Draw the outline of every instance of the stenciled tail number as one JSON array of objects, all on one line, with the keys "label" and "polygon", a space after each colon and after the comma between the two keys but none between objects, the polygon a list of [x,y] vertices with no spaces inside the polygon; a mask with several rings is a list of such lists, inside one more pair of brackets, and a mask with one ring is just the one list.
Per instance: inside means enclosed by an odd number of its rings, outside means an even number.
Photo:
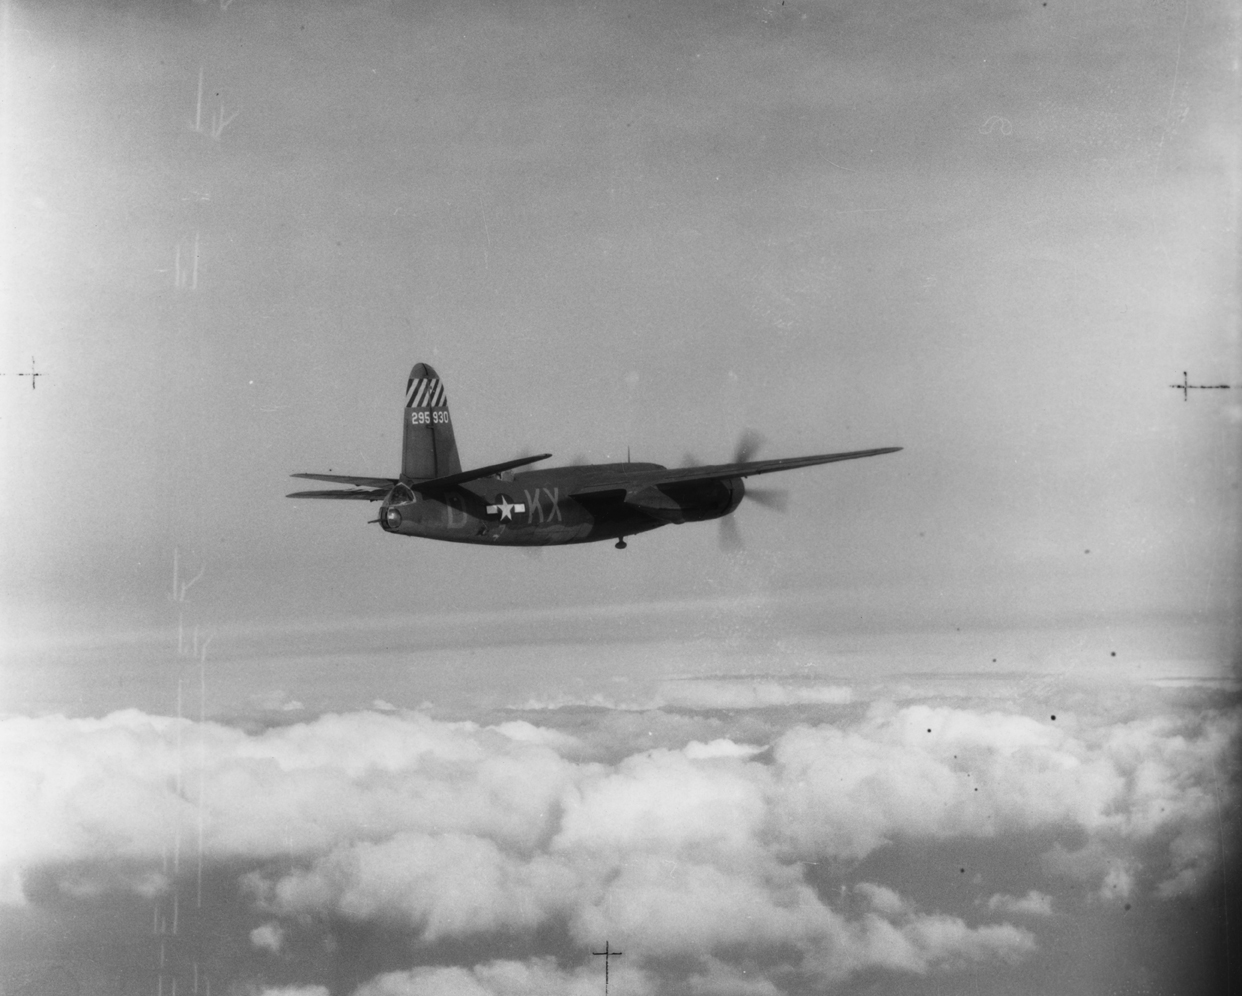
[{"label": "stenciled tail number", "polygon": [[411,424],[420,424],[441,423],[445,424],[449,423],[449,413],[444,411],[411,410],[410,417]]}]

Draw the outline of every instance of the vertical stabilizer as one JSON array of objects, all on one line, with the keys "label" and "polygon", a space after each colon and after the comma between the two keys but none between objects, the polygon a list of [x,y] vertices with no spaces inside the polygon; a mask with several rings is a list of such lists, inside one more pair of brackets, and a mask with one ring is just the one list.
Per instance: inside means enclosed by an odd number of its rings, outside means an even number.
[{"label": "vertical stabilizer", "polygon": [[461,468],[448,406],[445,386],[433,368],[425,363],[418,363],[413,366],[407,386],[404,416],[402,479],[415,481],[432,479],[460,473]]}]

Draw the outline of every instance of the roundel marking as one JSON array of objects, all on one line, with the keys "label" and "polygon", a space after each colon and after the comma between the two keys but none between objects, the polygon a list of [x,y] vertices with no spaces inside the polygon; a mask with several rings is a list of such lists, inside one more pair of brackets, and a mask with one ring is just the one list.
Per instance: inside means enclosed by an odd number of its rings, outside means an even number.
[{"label": "roundel marking", "polygon": [[522,513],[526,511],[525,503],[515,503],[509,496],[502,493],[496,496],[494,503],[486,506],[487,515],[497,516],[500,521],[512,521],[514,513]]}]

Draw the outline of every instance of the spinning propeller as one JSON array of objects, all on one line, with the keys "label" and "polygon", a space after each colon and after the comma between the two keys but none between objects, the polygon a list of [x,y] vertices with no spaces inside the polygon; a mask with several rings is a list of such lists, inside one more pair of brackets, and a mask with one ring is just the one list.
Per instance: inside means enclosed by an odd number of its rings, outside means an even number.
[{"label": "spinning propeller", "polygon": [[[757,487],[747,484],[743,496],[768,509],[783,513],[787,511],[789,496],[785,489]],[[719,519],[718,539],[721,549],[727,552],[739,552],[744,546],[738,525],[732,513]],[[751,463],[765,438],[753,430],[745,430],[740,437],[734,451],[732,463]],[[684,466],[691,467],[701,465],[692,455],[687,454],[683,461]]]}]

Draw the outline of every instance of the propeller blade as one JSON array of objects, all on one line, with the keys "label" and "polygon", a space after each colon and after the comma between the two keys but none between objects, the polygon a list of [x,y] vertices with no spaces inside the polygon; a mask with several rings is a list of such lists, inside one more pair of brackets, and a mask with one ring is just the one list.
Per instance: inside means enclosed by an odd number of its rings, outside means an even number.
[{"label": "propeller blade", "polygon": [[783,489],[757,488],[747,486],[744,496],[765,507],[778,512],[786,512],[788,508],[789,492]]},{"label": "propeller blade", "polygon": [[764,441],[764,436],[752,430],[744,430],[738,441],[732,463],[749,463]]},{"label": "propeller blade", "polygon": [[735,518],[730,514],[720,519],[720,524],[718,536],[720,547],[723,551],[731,553],[740,551],[743,547],[741,535]]}]

